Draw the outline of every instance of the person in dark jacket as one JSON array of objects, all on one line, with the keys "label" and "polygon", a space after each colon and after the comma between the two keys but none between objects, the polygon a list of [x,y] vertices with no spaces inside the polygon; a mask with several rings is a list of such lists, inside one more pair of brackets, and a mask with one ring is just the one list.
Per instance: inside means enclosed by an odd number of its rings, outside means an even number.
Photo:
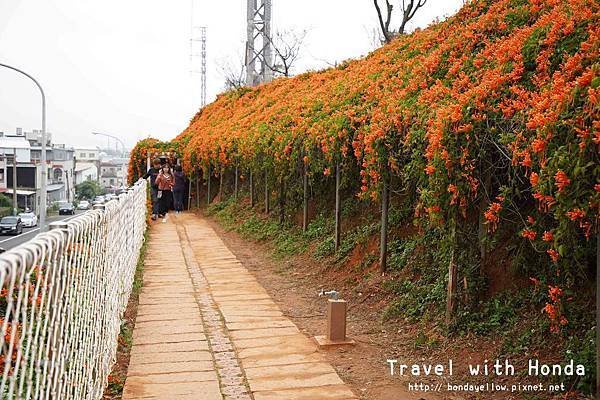
[{"label": "person in dark jacket", "polygon": [[150,178],[150,185],[152,208],[152,220],[156,220],[159,213],[160,202],[158,196],[158,187],[156,183],[156,179],[160,172],[161,168],[161,164],[160,159],[156,158],[152,161],[152,166],[143,177],[144,180]]},{"label": "person in dark jacket", "polygon": [[166,216],[171,207],[173,199],[172,194],[173,188],[175,183],[175,179],[169,164],[164,164],[159,174],[156,179],[156,184],[158,187],[158,193],[160,214],[163,216],[163,222],[167,222]]},{"label": "person in dark jacket", "polygon": [[184,174],[180,165],[176,165],[174,168],[174,173],[173,173],[175,180],[173,188],[174,208],[177,214],[181,213],[183,210],[183,199],[185,191],[185,183],[186,179]]}]

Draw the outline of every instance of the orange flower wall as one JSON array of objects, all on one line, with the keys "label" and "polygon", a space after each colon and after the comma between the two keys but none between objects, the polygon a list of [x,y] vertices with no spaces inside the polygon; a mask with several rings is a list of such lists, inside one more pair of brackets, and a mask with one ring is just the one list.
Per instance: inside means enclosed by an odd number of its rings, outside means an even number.
[{"label": "orange flower wall", "polygon": [[[487,221],[489,232],[494,232],[509,219],[521,240],[530,240],[551,264],[565,259],[580,265],[585,256],[576,254],[579,245],[598,230],[600,121],[598,117],[600,93],[600,6],[597,0],[472,0],[450,19],[402,37],[359,60],[346,62],[336,68],[279,79],[262,86],[224,93],[197,113],[186,130],[171,143],[181,151],[185,166],[204,168],[210,163],[216,172],[237,162],[243,169],[270,170],[275,176],[286,177],[304,161],[311,176],[330,172],[335,163],[360,168],[360,177],[354,185],[357,195],[376,198],[382,181],[391,175],[412,189],[416,197],[415,214],[439,223],[478,213]],[[554,233],[551,241],[545,231]]]}]

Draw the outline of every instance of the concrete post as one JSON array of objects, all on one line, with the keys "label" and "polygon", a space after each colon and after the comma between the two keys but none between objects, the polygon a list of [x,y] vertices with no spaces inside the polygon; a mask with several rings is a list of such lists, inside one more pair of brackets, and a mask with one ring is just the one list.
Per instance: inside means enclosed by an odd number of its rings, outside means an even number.
[{"label": "concrete post", "polygon": [[327,337],[331,342],[340,341],[344,341],[346,338],[346,324],[347,302],[344,300],[340,300],[328,299],[327,318]]}]

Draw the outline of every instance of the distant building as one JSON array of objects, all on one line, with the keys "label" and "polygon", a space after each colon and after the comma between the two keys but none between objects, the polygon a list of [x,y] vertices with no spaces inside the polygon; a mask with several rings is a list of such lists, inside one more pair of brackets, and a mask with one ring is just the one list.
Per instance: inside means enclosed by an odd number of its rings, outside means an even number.
[{"label": "distant building", "polygon": [[48,133],[46,153],[46,166],[41,166],[41,150],[42,138],[41,131],[23,132],[22,128],[17,128],[15,134],[0,134],[0,191],[12,196],[13,190],[13,155],[16,148],[17,164],[17,199],[19,207],[37,210],[39,206],[40,194],[40,185],[43,168],[47,170],[47,194],[48,204],[61,200],[67,200],[72,201],[74,197],[74,149],[70,148],[63,144],[52,144],[51,139],[52,135]]},{"label": "distant building", "polygon": [[75,175],[74,182],[76,186],[86,181],[98,181],[99,178],[97,165],[93,163],[83,163],[77,162],[74,171]]},{"label": "distant building", "polygon": [[108,191],[112,191],[113,192],[127,184],[128,159],[124,158],[114,158],[114,159],[102,161],[100,165],[100,183],[102,187]]},{"label": "distant building", "polygon": [[98,148],[75,148],[75,157],[78,162],[88,163],[92,163],[96,162],[100,160],[101,150]]}]

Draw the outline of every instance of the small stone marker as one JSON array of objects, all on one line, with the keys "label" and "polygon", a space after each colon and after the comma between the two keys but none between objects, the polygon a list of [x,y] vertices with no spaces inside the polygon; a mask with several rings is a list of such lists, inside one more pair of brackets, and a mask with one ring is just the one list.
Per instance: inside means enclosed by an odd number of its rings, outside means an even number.
[{"label": "small stone marker", "polygon": [[345,345],[354,345],[355,341],[346,337],[346,325],[347,303],[345,300],[333,299],[329,299],[327,309],[327,336],[316,336],[315,339],[320,348]]}]

